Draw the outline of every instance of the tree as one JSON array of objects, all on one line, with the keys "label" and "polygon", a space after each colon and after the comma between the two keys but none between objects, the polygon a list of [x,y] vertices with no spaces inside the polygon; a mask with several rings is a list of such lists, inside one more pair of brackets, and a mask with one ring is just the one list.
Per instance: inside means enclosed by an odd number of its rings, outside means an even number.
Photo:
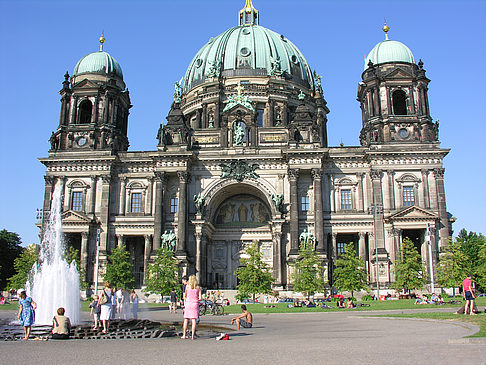
[{"label": "tree", "polygon": [[295,272],[293,276],[294,282],[294,291],[301,292],[308,298],[316,292],[323,292],[325,283],[323,276],[322,271],[321,261],[317,253],[314,249],[314,242],[312,241],[304,242],[306,241],[301,241],[298,253],[298,256],[294,264],[295,268]]},{"label": "tree", "polygon": [[425,284],[427,279],[425,267],[422,261],[419,253],[410,239],[407,236],[402,242],[401,246],[400,259],[395,264],[394,270],[395,276],[395,281],[392,285],[392,288],[399,290],[404,290],[421,289]]},{"label": "tree", "polygon": [[362,258],[356,256],[356,252],[353,243],[351,242],[346,244],[344,254],[336,262],[336,266],[334,273],[335,280],[333,285],[340,291],[350,291],[352,296],[354,296],[354,290],[360,290],[367,289],[367,274],[364,262]]},{"label": "tree", "polygon": [[478,285],[482,288],[486,288],[486,244],[484,244],[479,252],[480,263],[477,268],[476,275],[476,281]]},{"label": "tree", "polygon": [[15,259],[13,263],[15,271],[15,274],[8,279],[8,288],[17,290],[24,287],[28,279],[30,273],[34,265],[39,258],[37,245],[32,244],[27,247],[23,249],[20,255]]},{"label": "tree", "polygon": [[20,245],[21,245],[21,240],[18,234],[10,232],[4,229],[0,231],[0,290],[6,287],[8,278],[12,277],[16,272],[14,265],[14,260],[22,253],[23,249]]},{"label": "tree", "polygon": [[163,246],[156,251],[157,257],[154,263],[149,265],[146,277],[146,292],[164,295],[169,295],[172,290],[179,288],[179,280],[178,278],[179,264],[178,260],[174,257],[174,252]]},{"label": "tree", "polygon": [[128,251],[126,251],[125,246],[122,245],[113,249],[110,256],[108,258],[108,263],[106,268],[106,272],[104,276],[104,280],[110,282],[113,287],[125,289],[129,289],[133,287],[135,283],[134,276],[132,270],[132,265],[130,261],[130,255]]},{"label": "tree", "polygon": [[486,237],[481,234],[478,234],[474,232],[469,232],[463,229],[459,233],[457,240],[461,247],[462,252],[466,255],[467,262],[466,271],[474,276],[475,279],[480,279],[477,282],[478,286],[476,290],[483,288],[485,288],[481,283],[484,281],[481,278],[485,276],[485,271],[480,269],[484,267],[484,257],[480,254],[483,248],[486,244]]},{"label": "tree", "polygon": [[467,256],[462,249],[461,242],[456,239],[455,241],[450,240],[449,244],[442,249],[443,251],[440,256],[440,260],[436,268],[437,272],[437,282],[440,286],[448,288],[453,287],[453,295],[455,295],[455,288],[461,286],[463,280],[468,273],[467,270],[467,263],[468,261]]},{"label": "tree", "polygon": [[237,287],[240,298],[246,298],[251,295],[254,302],[256,294],[271,294],[271,286],[274,280],[267,264],[263,262],[258,242],[255,241],[246,248],[245,252],[249,257],[240,259],[241,266],[235,272],[239,281]]}]

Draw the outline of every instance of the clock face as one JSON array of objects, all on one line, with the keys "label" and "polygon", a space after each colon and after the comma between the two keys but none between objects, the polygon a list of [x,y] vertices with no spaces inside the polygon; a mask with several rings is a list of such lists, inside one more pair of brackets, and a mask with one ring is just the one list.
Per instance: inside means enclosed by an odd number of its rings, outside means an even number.
[{"label": "clock face", "polygon": [[404,139],[408,138],[409,135],[409,131],[405,128],[401,128],[398,132],[399,136]]},{"label": "clock face", "polygon": [[80,137],[77,141],[77,144],[80,146],[84,146],[87,142],[87,141],[86,137],[82,136],[84,137]]}]

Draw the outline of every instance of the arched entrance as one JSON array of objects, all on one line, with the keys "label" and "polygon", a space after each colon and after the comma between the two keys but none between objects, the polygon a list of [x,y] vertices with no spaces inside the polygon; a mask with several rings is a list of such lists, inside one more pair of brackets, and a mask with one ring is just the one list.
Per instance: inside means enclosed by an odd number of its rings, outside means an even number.
[{"label": "arched entrance", "polygon": [[274,213],[266,195],[259,189],[254,186],[243,183],[233,183],[220,189],[217,193],[212,196],[208,206],[209,210],[206,237],[204,270],[206,287],[210,289],[237,289],[237,279],[235,272],[240,265],[240,260],[244,253],[246,246],[255,241],[259,242],[264,261],[273,268],[274,245],[272,239],[272,221]]}]

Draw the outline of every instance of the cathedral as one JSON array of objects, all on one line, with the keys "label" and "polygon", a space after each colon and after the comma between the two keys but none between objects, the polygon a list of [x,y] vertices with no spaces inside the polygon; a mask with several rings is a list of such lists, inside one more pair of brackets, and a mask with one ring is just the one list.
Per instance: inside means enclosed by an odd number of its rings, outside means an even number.
[{"label": "cathedral", "polygon": [[[428,80],[422,61],[416,62],[410,49],[401,42],[388,39],[388,25],[384,25],[385,39],[368,52],[356,94],[362,113],[359,146],[328,146],[327,127],[329,109],[325,100],[319,74],[310,67],[302,53],[289,39],[259,24],[259,11],[248,0],[239,14],[239,24],[210,39],[195,55],[181,81],[175,83],[173,101],[166,120],[153,134],[158,142],[151,151],[130,151],[127,133],[131,103],[120,64],[103,49],[104,37],[99,38],[100,49],[80,59],[71,75],[66,74],[62,83],[59,124],[51,134],[49,156],[39,159],[46,169],[43,211],[48,214],[55,186],[62,188],[63,227],[67,243],[80,251],[83,272],[88,283],[101,280],[109,253],[116,246],[124,245],[130,254],[137,286],[143,287],[147,269],[161,245],[172,241],[182,274],[196,274],[202,286],[209,289],[237,289],[235,273],[248,245],[257,240],[264,261],[272,268],[275,290],[292,290],[293,262],[298,256],[299,241],[303,234],[312,237],[327,282],[332,286],[334,262],[343,253],[345,244],[352,242],[358,255],[364,260],[371,287],[387,288],[394,279],[393,265],[399,257],[402,238],[410,237],[430,271],[451,234],[451,219],[446,210],[443,159],[450,150],[441,148],[438,138],[438,123],[433,123],[428,102]],[[97,251],[99,256],[100,274],[97,279],[95,273]]]}]

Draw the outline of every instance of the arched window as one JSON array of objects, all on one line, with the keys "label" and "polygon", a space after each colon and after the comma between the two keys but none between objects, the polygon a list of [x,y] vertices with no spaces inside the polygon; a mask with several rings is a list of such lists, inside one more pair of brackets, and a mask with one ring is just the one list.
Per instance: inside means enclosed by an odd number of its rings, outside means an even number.
[{"label": "arched window", "polygon": [[85,100],[83,101],[82,101],[79,107],[79,117],[78,122],[81,124],[87,124],[91,123],[92,109],[92,104],[89,100]]},{"label": "arched window", "polygon": [[398,115],[407,115],[406,100],[406,95],[404,91],[402,90],[397,90],[392,93],[393,108],[393,114]]}]

